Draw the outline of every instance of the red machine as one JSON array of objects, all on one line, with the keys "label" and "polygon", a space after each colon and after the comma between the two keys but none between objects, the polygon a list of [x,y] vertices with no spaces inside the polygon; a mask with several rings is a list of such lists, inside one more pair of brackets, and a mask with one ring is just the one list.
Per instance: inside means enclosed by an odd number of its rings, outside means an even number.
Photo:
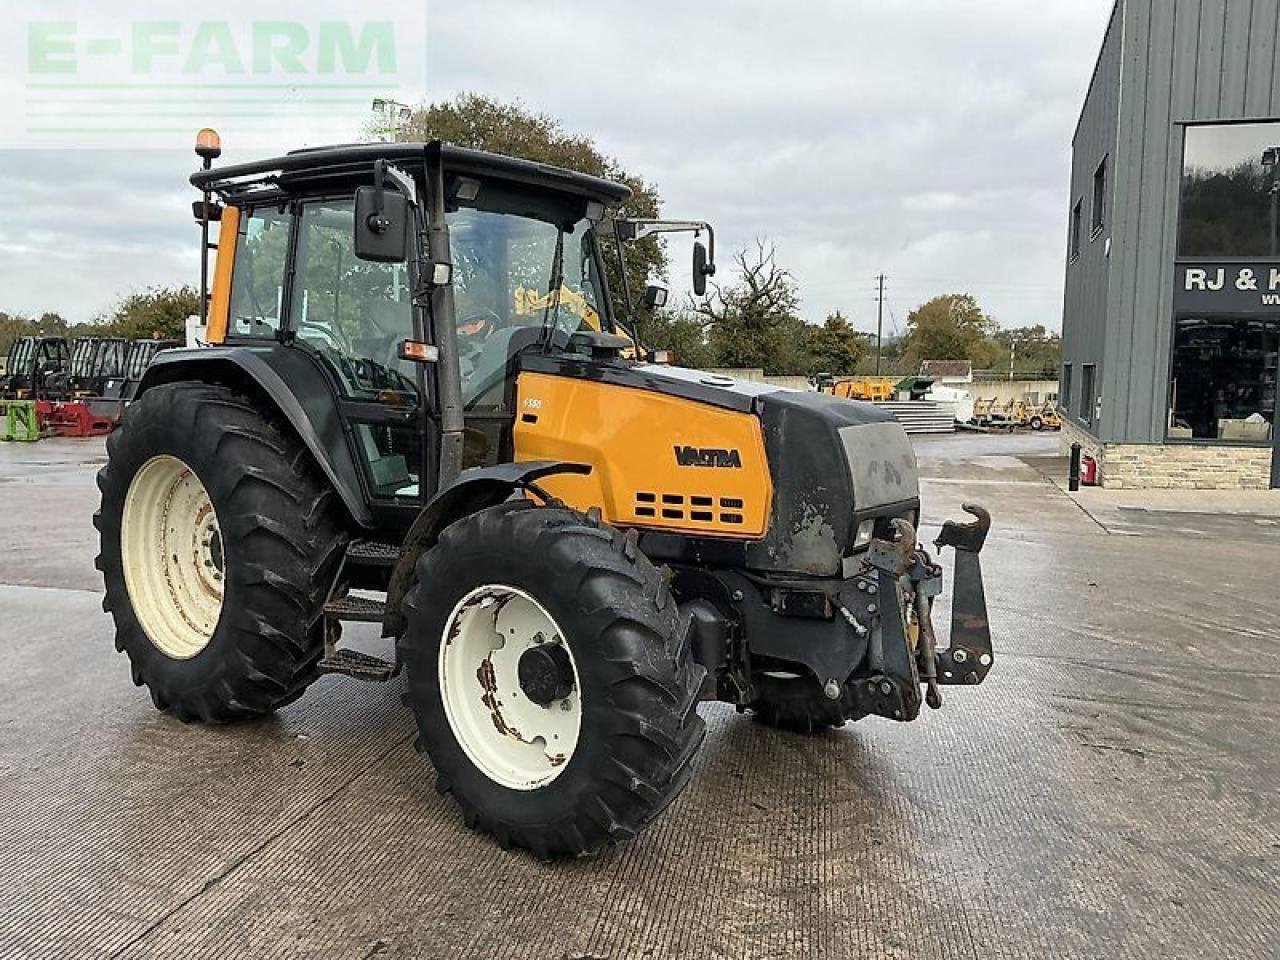
[{"label": "red machine", "polygon": [[109,401],[104,402],[84,399],[55,401],[40,399],[37,404],[37,415],[41,434],[48,436],[77,437],[89,437],[106,435],[112,431],[119,421],[119,402]]}]

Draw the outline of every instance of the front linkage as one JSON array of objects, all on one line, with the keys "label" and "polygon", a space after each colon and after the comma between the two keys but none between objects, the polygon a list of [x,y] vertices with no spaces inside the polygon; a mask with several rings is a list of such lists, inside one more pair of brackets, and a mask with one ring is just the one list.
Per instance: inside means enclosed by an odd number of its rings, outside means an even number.
[{"label": "front linkage", "polygon": [[931,616],[934,599],[942,592],[942,570],[916,538],[916,531],[907,520],[893,520],[894,540],[875,539],[869,547],[864,572],[846,582],[839,595],[839,613],[859,637],[869,637],[866,665],[870,674],[850,682],[861,710],[905,722],[917,718],[923,699],[933,710],[941,706],[940,684],[980,684],[992,666],[993,656],[979,555],[990,527],[990,516],[983,507],[966,503],[962,508],[976,519],[967,525],[947,520],[934,544],[940,550],[950,545],[956,551],[950,647],[939,652]]}]

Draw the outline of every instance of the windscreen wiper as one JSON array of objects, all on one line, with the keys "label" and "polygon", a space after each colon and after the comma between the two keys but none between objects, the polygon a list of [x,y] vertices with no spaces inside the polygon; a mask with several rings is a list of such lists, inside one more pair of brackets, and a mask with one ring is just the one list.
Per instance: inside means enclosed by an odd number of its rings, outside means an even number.
[{"label": "windscreen wiper", "polygon": [[559,229],[557,233],[557,240],[553,260],[551,281],[543,317],[540,341],[544,352],[550,352],[554,342],[554,326],[551,322],[553,304],[558,317],[560,302],[560,293],[564,280],[564,244],[565,230]]}]

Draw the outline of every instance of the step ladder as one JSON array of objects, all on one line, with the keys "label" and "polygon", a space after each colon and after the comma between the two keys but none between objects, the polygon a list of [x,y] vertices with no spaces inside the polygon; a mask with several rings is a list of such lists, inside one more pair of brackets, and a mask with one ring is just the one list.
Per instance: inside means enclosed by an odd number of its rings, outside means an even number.
[{"label": "step ladder", "polygon": [[338,647],[342,623],[350,622],[382,624],[386,607],[384,599],[351,594],[347,590],[345,573],[352,566],[391,568],[399,561],[400,549],[397,544],[368,539],[350,541],[324,608],[324,654],[318,665],[320,673],[334,673],[374,682],[387,681],[398,675],[401,668],[398,658],[389,661],[354,649]]}]

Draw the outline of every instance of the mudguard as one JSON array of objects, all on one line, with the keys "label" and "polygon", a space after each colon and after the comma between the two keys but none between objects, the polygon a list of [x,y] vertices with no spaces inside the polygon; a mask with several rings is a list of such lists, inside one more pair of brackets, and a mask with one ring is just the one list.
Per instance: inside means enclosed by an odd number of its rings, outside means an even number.
[{"label": "mudguard", "polygon": [[400,557],[388,583],[383,636],[397,636],[405,630],[401,605],[412,583],[418,557],[435,542],[442,530],[457,519],[506,500],[518,489],[536,489],[538,479],[561,473],[589,474],[592,468],[587,464],[558,461],[524,461],[463,470],[448,487],[440,490],[422,510],[408,531],[401,546]]},{"label": "mudguard", "polygon": [[354,521],[363,528],[373,528],[374,520],[362,492],[359,469],[351,453],[334,400],[334,391],[323,372],[306,352],[271,342],[261,344],[174,349],[158,352],[139,383],[134,397],[157,385],[188,379],[227,383],[231,387],[248,379],[266,394],[292,426],[338,494]]}]

